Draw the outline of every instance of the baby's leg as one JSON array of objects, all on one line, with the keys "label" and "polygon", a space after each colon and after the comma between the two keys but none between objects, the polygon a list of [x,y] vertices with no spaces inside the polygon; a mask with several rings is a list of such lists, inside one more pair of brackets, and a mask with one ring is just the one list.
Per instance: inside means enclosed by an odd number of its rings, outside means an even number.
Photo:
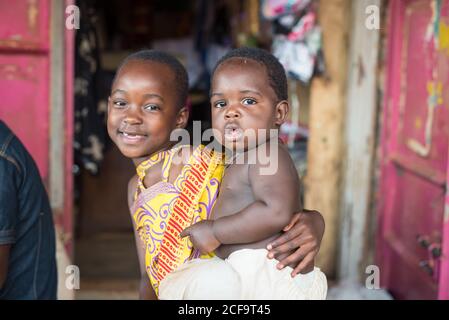
[{"label": "baby's leg", "polygon": [[294,278],[291,277],[292,268],[287,267],[282,270],[276,269],[277,261],[273,259],[271,260],[267,258],[267,250],[263,249],[242,249],[232,253],[226,260],[234,269],[241,279],[242,299],[255,300],[322,300],[326,299],[327,289],[327,281],[325,276],[318,267],[306,274],[299,274]]},{"label": "baby's leg", "polygon": [[159,291],[159,299],[164,300],[231,300],[240,299],[240,283],[237,275],[232,268],[223,260],[217,257],[209,259],[195,259],[186,263],[176,270],[168,275],[160,284]]}]

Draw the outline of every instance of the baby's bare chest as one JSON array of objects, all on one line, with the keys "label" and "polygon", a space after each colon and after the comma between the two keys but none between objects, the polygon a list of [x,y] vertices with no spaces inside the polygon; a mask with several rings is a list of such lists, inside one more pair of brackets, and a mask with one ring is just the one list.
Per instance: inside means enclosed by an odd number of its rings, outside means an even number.
[{"label": "baby's bare chest", "polygon": [[216,219],[223,216],[231,215],[243,209],[250,204],[254,202],[254,198],[248,175],[248,165],[242,165],[234,164],[227,168],[221,184],[217,201],[214,208],[213,219]]}]

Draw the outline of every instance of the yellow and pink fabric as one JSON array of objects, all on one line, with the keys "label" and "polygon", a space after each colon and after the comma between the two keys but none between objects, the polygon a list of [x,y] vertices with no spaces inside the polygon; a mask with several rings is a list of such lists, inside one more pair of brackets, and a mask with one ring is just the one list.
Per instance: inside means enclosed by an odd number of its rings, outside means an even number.
[{"label": "yellow and pink fabric", "polygon": [[[209,258],[214,255],[201,255],[194,249],[188,237],[180,238],[180,233],[188,226],[201,220],[209,218],[213,206],[217,197],[224,170],[222,155],[201,145],[194,149],[189,159],[188,164],[184,166],[181,173],[172,184],[168,181],[169,173],[174,158],[180,148],[189,146],[183,146],[160,152],[152,156],[143,162],[136,168],[138,177],[138,185],[132,210],[134,219],[138,233],[145,245],[145,262],[146,270],[156,294],[158,294],[159,284],[166,276],[190,259],[199,258]],[[146,171],[151,167],[162,161],[162,180],[154,185],[146,188],[143,183]]]}]

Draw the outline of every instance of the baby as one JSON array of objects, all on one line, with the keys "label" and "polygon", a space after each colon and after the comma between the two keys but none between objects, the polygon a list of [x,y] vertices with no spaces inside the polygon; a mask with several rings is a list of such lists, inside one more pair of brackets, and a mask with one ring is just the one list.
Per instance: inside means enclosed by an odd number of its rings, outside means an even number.
[{"label": "baby", "polygon": [[[220,189],[220,195],[214,207],[211,220],[204,220],[185,229],[180,236],[189,236],[195,248],[203,253],[214,252],[233,268],[240,280],[237,299],[325,299],[327,291],[327,282],[324,274],[316,267],[294,278],[290,275],[293,265],[280,271],[276,269],[276,261],[266,259],[267,253],[266,247],[274,238],[278,237],[284,227],[292,218],[291,213],[300,211],[302,207],[299,198],[299,181],[296,169],[286,147],[279,143],[276,133],[285,119],[289,109],[286,77],[284,69],[274,56],[264,50],[252,48],[240,48],[230,52],[221,59],[213,72],[211,92],[212,122],[215,136],[220,143],[234,154],[231,164],[226,168]],[[278,169],[268,174],[262,174],[267,167],[266,159]]]}]

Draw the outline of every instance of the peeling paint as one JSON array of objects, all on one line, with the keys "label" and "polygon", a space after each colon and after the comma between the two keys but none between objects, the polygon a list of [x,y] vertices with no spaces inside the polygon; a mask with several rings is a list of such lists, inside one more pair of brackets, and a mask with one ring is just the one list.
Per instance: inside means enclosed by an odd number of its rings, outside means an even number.
[{"label": "peeling paint", "polygon": [[444,219],[444,223],[449,223],[449,198],[446,202],[445,208]]},{"label": "peeling paint", "polygon": [[[427,27],[426,35],[425,39],[428,45],[429,59],[429,65],[433,66],[430,72],[430,79],[427,83],[427,91],[428,95],[427,102],[427,117],[424,130],[425,130],[425,139],[424,144],[414,139],[408,139],[406,144],[409,149],[423,157],[427,157],[430,152],[432,144],[432,129],[435,109],[439,106],[443,104],[443,85],[441,81],[437,81],[438,77],[438,68],[436,66],[437,62],[436,53],[443,48],[447,48],[449,53],[449,39],[449,36],[445,36],[449,32],[445,24],[441,19],[441,10],[442,0],[433,0],[431,4],[432,16]],[[418,127],[419,123],[415,121],[415,127]]]},{"label": "peeling paint", "polygon": [[428,106],[433,108],[443,104],[443,100],[442,96],[443,90],[443,85],[441,81],[437,82],[436,82],[430,81],[432,82],[428,82],[427,86],[428,98]]},{"label": "peeling paint", "polygon": [[443,21],[441,21],[439,28],[439,49],[440,51],[448,56],[449,56],[449,24],[447,24]]},{"label": "peeling paint", "polygon": [[440,27],[441,5],[441,0],[433,0],[431,4],[432,13],[432,17],[430,22],[427,28],[426,37],[426,41],[429,42],[433,40],[436,49],[440,48],[439,47],[439,42],[440,38],[439,35]]},{"label": "peeling paint", "polygon": [[422,121],[420,117],[416,117],[415,122],[415,128],[419,130],[420,129],[422,128]]},{"label": "peeling paint", "polygon": [[425,141],[424,145],[414,139],[408,139],[407,146],[413,151],[419,155],[423,157],[427,157],[430,152],[432,144],[432,131],[434,116],[434,111],[438,105],[442,105],[443,101],[442,96],[442,90],[443,86],[441,82],[433,81],[429,81],[427,84],[428,99],[427,104],[427,116],[425,128]]}]

